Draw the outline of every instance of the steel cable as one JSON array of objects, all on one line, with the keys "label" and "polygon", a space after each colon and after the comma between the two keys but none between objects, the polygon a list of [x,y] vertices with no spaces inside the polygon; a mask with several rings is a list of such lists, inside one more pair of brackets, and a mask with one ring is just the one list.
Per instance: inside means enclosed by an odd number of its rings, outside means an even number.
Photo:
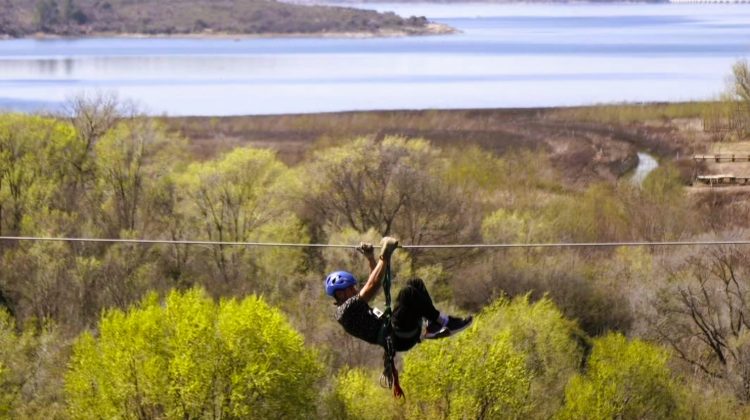
[{"label": "steel cable", "polygon": [[[579,242],[541,243],[505,243],[485,244],[481,243],[471,244],[434,244],[400,245],[402,249],[457,249],[462,248],[485,249],[534,248],[575,248],[598,247],[621,247],[708,246],[735,245],[750,245],[750,240],[696,240],[694,241],[641,241],[619,242]],[[308,243],[265,242],[231,241],[181,240],[146,239],[99,238],[61,237],[11,236],[0,236],[0,241],[71,242],[114,243],[137,244],[155,244],[221,246],[266,247],[321,248],[355,248],[359,245]]]}]

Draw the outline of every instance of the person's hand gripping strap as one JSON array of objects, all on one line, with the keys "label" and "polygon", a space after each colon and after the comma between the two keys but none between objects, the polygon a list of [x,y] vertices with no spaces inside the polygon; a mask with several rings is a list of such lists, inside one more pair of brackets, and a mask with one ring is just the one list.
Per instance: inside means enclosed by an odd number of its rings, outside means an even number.
[{"label": "person's hand gripping strap", "polygon": [[372,244],[365,242],[360,242],[360,245],[355,248],[357,252],[361,253],[363,255],[369,259],[371,256],[374,260],[374,248]]},{"label": "person's hand gripping strap", "polygon": [[380,258],[384,260],[389,261],[392,255],[396,248],[398,248],[399,244],[397,239],[392,237],[384,237],[381,241],[381,249]]}]

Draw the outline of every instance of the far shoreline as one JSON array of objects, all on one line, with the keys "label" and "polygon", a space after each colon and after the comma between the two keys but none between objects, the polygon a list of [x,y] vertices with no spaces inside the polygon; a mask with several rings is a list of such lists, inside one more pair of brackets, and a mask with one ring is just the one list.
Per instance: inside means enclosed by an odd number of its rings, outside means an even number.
[{"label": "far shoreline", "polygon": [[[379,116],[399,114],[419,115],[430,114],[489,114],[508,115],[547,113],[562,111],[578,111],[620,109],[653,109],[673,107],[689,109],[694,106],[698,108],[719,104],[720,100],[706,98],[702,99],[670,101],[665,100],[622,102],[609,102],[561,105],[508,106],[504,107],[430,108],[363,109],[304,112],[257,114],[198,115],[149,114],[144,114],[146,118],[184,120],[195,119],[250,119],[297,118],[354,117],[362,115],[375,115]],[[8,113],[1,109],[0,113]]]},{"label": "far shoreline", "polygon": [[[503,106],[497,107],[482,107],[430,108],[356,109],[306,112],[225,114],[219,115],[154,113],[139,113],[141,117],[168,120],[210,120],[298,118],[354,117],[364,115],[375,115],[379,116],[401,114],[407,115],[440,114],[525,114],[548,113],[560,111],[597,111],[611,109],[654,109],[672,107],[689,109],[695,107],[700,108],[717,104],[722,101],[710,98],[683,100],[628,101],[598,102],[564,105]],[[55,109],[45,109],[25,111],[0,106],[0,115],[14,113],[44,115],[60,115]]]},{"label": "far shoreline", "polygon": [[334,39],[335,38],[348,39],[391,38],[417,36],[436,36],[457,34],[462,31],[445,24],[432,22],[427,24],[423,31],[415,28],[401,30],[387,29],[377,31],[347,32],[326,32],[310,33],[302,32],[280,33],[236,33],[207,31],[199,33],[159,33],[153,34],[135,33],[99,32],[82,35],[66,35],[38,33],[20,37],[14,37],[6,35],[0,35],[0,41],[21,40],[35,40],[39,41],[56,40],[78,40],[112,38],[121,39],[180,39],[203,40],[241,40],[287,38]]}]

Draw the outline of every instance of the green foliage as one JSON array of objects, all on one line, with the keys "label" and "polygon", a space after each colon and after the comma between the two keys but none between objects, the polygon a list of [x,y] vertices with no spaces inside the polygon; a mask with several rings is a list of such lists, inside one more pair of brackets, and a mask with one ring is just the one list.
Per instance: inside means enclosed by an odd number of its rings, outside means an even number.
[{"label": "green foliage", "polygon": [[545,242],[551,239],[552,228],[547,221],[528,212],[520,211],[509,211],[504,209],[500,209],[492,213],[483,220],[482,227],[482,236],[485,243],[540,243]]},{"label": "green foliage", "polygon": [[541,220],[547,220],[542,230],[564,241],[590,242],[636,240],[674,240],[696,229],[695,217],[686,203],[686,197],[678,170],[672,165],[667,164],[658,168],[648,175],[640,188],[628,183],[611,184],[607,183],[598,183],[590,185],[579,197],[573,194],[557,197],[541,210]]},{"label": "green foliage", "polygon": [[684,194],[684,187],[680,180],[680,175],[678,169],[673,165],[667,164],[659,167],[652,171],[643,181],[642,187],[645,197],[652,202],[659,203],[680,202]]},{"label": "green foliage", "polygon": [[533,301],[546,297],[553,301],[566,317],[576,320],[579,326],[587,333],[594,336],[610,331],[628,331],[632,325],[634,314],[626,292],[640,286],[643,277],[638,277],[641,273],[621,269],[628,262],[599,256],[588,261],[586,256],[574,250],[515,250],[488,257],[472,268],[480,273],[489,271],[488,278],[484,279],[475,275],[466,274],[455,288],[458,296],[465,299],[471,297],[460,291],[470,290],[483,307],[493,296],[506,295],[511,297],[529,295]]},{"label": "green foliage", "polygon": [[153,294],[138,306],[125,313],[118,310],[107,311],[101,319],[98,338],[86,332],[76,340],[69,371],[65,378],[70,415],[74,418],[104,417],[109,418],[149,417],[182,418],[307,418],[314,412],[316,393],[314,383],[320,378],[321,368],[314,352],[306,348],[300,335],[292,329],[282,314],[257,297],[248,297],[242,301],[226,300],[217,305],[201,290],[192,290],[185,293],[171,292],[162,306]]},{"label": "green foliage", "polygon": [[22,319],[42,319],[51,318],[63,321],[71,321],[79,317],[78,307],[74,298],[79,290],[75,287],[71,287],[69,283],[73,269],[71,265],[72,261],[69,248],[63,243],[45,243],[39,242],[22,249],[10,251],[3,256],[3,267],[6,274],[2,280],[3,287],[19,305],[18,316]]},{"label": "green foliage", "polygon": [[735,97],[743,102],[746,107],[750,107],[750,69],[747,60],[739,60],[733,65],[732,69],[734,86],[733,85]]},{"label": "green foliage", "polygon": [[97,175],[102,202],[101,206],[107,223],[105,229],[112,235],[118,235],[121,231],[146,230],[153,204],[146,200],[154,196],[154,190],[162,178],[166,177],[173,169],[180,154],[181,139],[168,135],[162,126],[153,120],[137,118],[119,123],[105,133],[94,147]]},{"label": "green foliage", "polygon": [[[448,183],[442,176],[448,164],[441,152],[422,139],[407,139],[400,137],[386,137],[381,143],[365,138],[358,139],[344,146],[330,148],[317,152],[301,173],[307,181],[304,185],[303,200],[318,220],[332,231],[339,231],[347,227],[363,233],[373,229],[383,236],[397,232],[402,241],[415,244],[432,242],[436,240],[457,241],[471,233],[476,226],[471,223],[469,201],[458,188]],[[413,253],[411,257],[418,257],[418,253]]]},{"label": "green foliage", "polygon": [[[274,151],[241,147],[214,161],[191,164],[176,177],[177,199],[177,211],[184,235],[213,241],[258,241],[304,243],[310,241],[305,228],[300,221],[281,200],[277,183],[284,180],[287,168],[275,158]],[[201,255],[201,259],[208,258],[216,271],[211,275],[223,281],[225,285],[234,287],[252,280],[272,279],[270,284],[259,284],[268,291],[275,291],[283,278],[293,275],[303,263],[303,249],[279,248],[250,251],[241,247],[220,247]],[[198,269],[204,271],[202,263]]]},{"label": "green foliage", "polygon": [[[258,275],[264,278],[274,279],[268,285],[271,291],[284,291],[279,297],[288,296],[290,291],[284,289],[285,279],[291,279],[297,275],[306,262],[304,250],[299,248],[270,247],[258,250],[248,255],[248,265],[255,265],[258,269]],[[259,228],[254,238],[261,242],[304,243],[311,242],[306,227],[295,215],[288,213],[273,219]]]},{"label": "green foliage", "polygon": [[59,335],[55,326],[47,323],[39,327],[30,325],[21,332],[17,332],[14,320],[5,310],[0,309],[0,418],[5,419],[62,418],[64,414],[63,396],[60,388],[65,354],[64,342]]},{"label": "green foliage", "polygon": [[201,225],[201,230],[208,239],[223,240],[245,240],[252,231],[276,216],[274,209],[269,208],[269,194],[275,181],[285,169],[282,163],[276,160],[274,153],[269,150],[244,148],[234,150],[219,160],[192,164],[178,178],[178,185],[184,193],[186,212],[193,214]]},{"label": "green foliage", "polygon": [[714,420],[732,420],[750,418],[750,406],[742,403],[729,394],[719,391],[712,387],[698,381],[692,380],[684,386],[676,387],[676,391],[680,391],[678,395],[678,407],[674,417],[683,418]]},{"label": "green foliage", "polygon": [[79,147],[74,128],[70,125],[51,118],[10,114],[0,116],[0,232],[4,234],[20,234],[22,230],[24,219],[27,215],[41,215],[55,207],[57,201],[64,201],[60,195],[63,183],[73,169],[66,159],[69,153],[74,153]]},{"label": "green foliage", "polygon": [[743,59],[736,62],[732,68],[732,79],[729,91],[729,96],[728,101],[730,110],[729,115],[728,128],[735,133],[738,139],[746,139],[750,131],[750,67],[747,60]]},{"label": "green foliage", "polygon": [[[592,389],[591,368],[567,383],[581,365],[587,342],[571,319],[592,337],[614,330],[645,338],[655,331],[651,319],[658,319],[659,335],[678,347],[687,361],[723,378],[715,381],[691,371],[692,388],[706,388],[696,395],[671,387],[673,406],[680,416],[741,409],[724,388],[746,390],[747,333],[741,321],[747,262],[734,254],[700,262],[696,255],[668,252],[675,261],[701,264],[660,272],[665,256],[651,249],[467,251],[409,250],[394,255],[395,291],[408,277],[423,277],[438,307],[445,312],[479,311],[498,296],[527,296],[488,305],[477,320],[476,327],[452,339],[423,343],[406,356],[403,380],[409,398],[404,406],[394,404],[366,369],[380,364],[381,350],[346,335],[330,318],[331,306],[321,289],[321,275],[335,269],[349,269],[364,281],[369,270],[361,256],[350,249],[251,248],[116,244],[3,243],[0,294],[24,328],[16,332],[9,321],[0,329],[6,352],[1,351],[4,415],[15,418],[58,417],[62,412],[60,388],[66,339],[47,326],[31,328],[39,319],[54,318],[68,335],[90,327],[106,311],[97,334],[80,336],[67,384],[71,413],[78,417],[126,417],[125,409],[144,417],[281,417],[315,415],[316,404],[329,410],[324,415],[343,418],[402,417],[513,417],[552,418],[567,401],[564,389]],[[242,147],[215,157],[190,158],[188,144],[156,120],[123,115],[108,99],[90,104],[82,100],[72,121],[12,114],[0,116],[0,234],[355,244],[364,239],[376,244],[385,231],[410,244],[435,243],[681,239],[704,226],[674,167],[666,161],[639,186],[625,183],[564,184],[545,148],[496,154],[480,148],[439,148],[429,141],[392,136],[354,139],[349,131],[387,133],[444,131],[498,134],[504,128],[485,113],[430,112],[419,118],[400,113],[282,119],[228,119],[215,123],[211,133],[245,129],[284,135],[274,124],[294,120],[298,128],[331,135],[328,148],[320,148],[290,169],[271,151]],[[212,296],[243,296],[254,292],[282,307],[309,342],[317,344],[333,369],[348,367],[321,387],[333,390],[330,397],[309,389],[321,369],[284,321],[274,325],[278,312],[259,303],[226,301],[217,306],[198,292],[171,295],[163,306],[152,297],[128,313],[120,312],[150,292],[161,293],[175,287],[184,290],[198,283]],[[711,319],[727,346],[708,347],[689,314]],[[604,405],[641,399],[620,385]],[[742,197],[733,197],[727,209],[738,221],[745,210]],[[652,296],[668,297],[665,308],[650,308]],[[574,416],[572,406],[567,407],[559,415]],[[705,208],[721,206],[712,196]],[[616,384],[622,379],[605,369]]]},{"label": "green foliage", "polygon": [[[370,267],[366,260],[358,253],[352,252],[352,249],[333,248],[324,250],[322,254],[326,264],[323,271],[327,273],[333,271],[345,269],[351,272],[364,283],[369,275],[370,271]],[[375,248],[375,257],[380,252],[378,247],[382,238],[373,228],[364,233],[360,233],[351,228],[345,228],[340,231],[331,233],[328,241],[332,244],[358,244],[363,241],[373,244]],[[395,279],[408,279],[416,275],[411,270],[413,265],[411,257],[408,253],[402,252],[396,252],[392,258],[392,273]],[[381,296],[376,296],[377,300]]]},{"label": "green foliage", "polygon": [[391,419],[399,418],[400,407],[389,392],[378,384],[378,377],[379,373],[371,372],[361,369],[342,369],[334,379],[332,394],[328,399],[328,418],[358,420],[368,420]]},{"label": "green foliage", "polygon": [[92,325],[103,308],[118,307],[122,308],[139,300],[150,289],[162,290],[166,288],[160,280],[160,270],[153,257],[143,253],[144,248],[137,245],[118,244],[108,248],[101,257],[77,255],[74,248],[62,242],[35,242],[3,253],[2,268],[6,273],[0,281],[0,286],[17,307],[16,316],[22,320],[44,319],[51,318],[71,328],[77,329]]},{"label": "green foliage", "polygon": [[478,187],[488,192],[500,188],[504,188],[508,186],[507,178],[508,166],[505,161],[482,149],[476,146],[469,146],[471,147],[453,150],[450,156],[450,163],[444,175],[449,182],[460,185],[464,188],[468,190]]},{"label": "green foliage", "polygon": [[625,236],[630,222],[623,202],[616,189],[611,184],[599,183],[588,188],[574,207],[570,209],[572,213],[566,215],[568,223],[573,223],[570,231],[576,239],[583,241],[603,241],[616,240]]},{"label": "green foliage", "polygon": [[632,191],[627,198],[631,217],[636,232],[635,236],[646,240],[675,240],[694,232],[697,222],[694,214],[686,203],[688,202],[681,176],[678,169],[672,164],[667,163],[652,171],[644,180],[639,190]]},{"label": "green foliage", "polygon": [[456,338],[424,343],[405,356],[403,378],[404,388],[409,392],[408,407],[410,416],[429,418],[518,418],[527,416],[548,417],[561,405],[564,384],[580,364],[582,352],[575,337],[579,334],[574,324],[564,318],[551,302],[545,299],[533,304],[523,297],[510,302],[502,299],[489,306],[478,316],[473,326]]},{"label": "green foliage", "polygon": [[676,409],[676,387],[667,364],[668,354],[662,349],[639,340],[628,341],[625,337],[619,334],[611,334],[594,340],[594,346],[585,373],[573,377],[566,388],[565,395],[566,400],[565,405],[557,417],[561,419],[610,419],[614,418],[633,419],[656,419],[679,418]]}]

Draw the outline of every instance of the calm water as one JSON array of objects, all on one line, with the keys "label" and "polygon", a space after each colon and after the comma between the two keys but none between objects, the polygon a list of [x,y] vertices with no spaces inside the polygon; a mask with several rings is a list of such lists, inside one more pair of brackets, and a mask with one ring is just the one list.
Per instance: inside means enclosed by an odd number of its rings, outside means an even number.
[{"label": "calm water", "polygon": [[639,160],[638,164],[635,170],[630,179],[633,183],[640,185],[651,172],[658,168],[658,162],[655,157],[647,153],[641,152],[637,153]]},{"label": "calm water", "polygon": [[378,39],[317,39],[303,38],[224,40],[153,39],[21,40],[0,41],[0,107],[27,110],[56,106],[76,93],[92,91],[116,91],[121,98],[133,99],[152,114],[200,115],[266,114],[375,109],[518,107],[569,105],[629,101],[673,101],[714,98],[723,88],[733,62],[750,54],[750,5],[466,5],[377,5],[378,10],[394,10],[403,15],[424,15],[462,30],[459,35]]}]

